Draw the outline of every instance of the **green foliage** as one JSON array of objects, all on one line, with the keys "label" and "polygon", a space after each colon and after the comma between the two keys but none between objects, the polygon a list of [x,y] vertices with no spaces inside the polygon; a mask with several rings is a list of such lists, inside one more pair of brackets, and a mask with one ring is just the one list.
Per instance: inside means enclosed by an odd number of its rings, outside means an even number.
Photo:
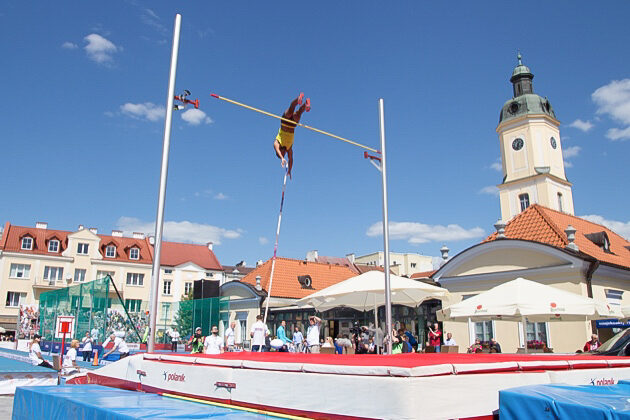
[{"label": "green foliage", "polygon": [[192,290],[187,294],[182,295],[175,318],[176,325],[181,337],[187,337],[193,334],[193,294]]}]

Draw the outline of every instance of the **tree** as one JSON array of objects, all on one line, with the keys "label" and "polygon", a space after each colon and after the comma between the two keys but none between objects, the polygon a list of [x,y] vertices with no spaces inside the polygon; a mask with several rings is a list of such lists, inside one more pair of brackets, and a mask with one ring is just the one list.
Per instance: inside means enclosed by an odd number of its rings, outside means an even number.
[{"label": "tree", "polygon": [[192,288],[189,293],[182,295],[177,312],[175,316],[175,321],[177,328],[179,332],[182,337],[186,337],[193,334],[193,293]]}]

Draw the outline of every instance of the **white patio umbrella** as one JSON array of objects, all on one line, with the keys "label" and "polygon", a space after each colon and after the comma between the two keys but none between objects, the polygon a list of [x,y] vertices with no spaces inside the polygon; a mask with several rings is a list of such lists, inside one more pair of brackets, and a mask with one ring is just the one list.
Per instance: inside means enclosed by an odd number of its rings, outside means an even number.
[{"label": "white patio umbrella", "polygon": [[[342,307],[352,308],[361,311],[371,310],[385,304],[385,296],[384,292],[385,282],[383,272],[374,270],[356,276],[314,293],[296,302],[298,306],[311,305],[319,311],[325,311],[333,308]],[[443,288],[402,277],[390,275],[391,291],[391,303],[412,307],[416,307],[426,300],[435,298],[441,299],[448,295],[448,291]]]},{"label": "white patio umbrella", "polygon": [[526,331],[526,321],[538,322],[561,321],[582,321],[612,317],[613,312],[610,307],[605,303],[573,293],[522,278],[517,279],[504,283],[478,295],[438,311],[437,315],[439,320],[445,320],[462,321],[471,319],[478,320],[511,320],[523,322],[523,331]]},{"label": "white patio umbrella", "polygon": [[627,319],[625,320],[630,319],[630,305],[626,306],[622,306],[620,309],[621,314],[623,314],[618,318]]}]

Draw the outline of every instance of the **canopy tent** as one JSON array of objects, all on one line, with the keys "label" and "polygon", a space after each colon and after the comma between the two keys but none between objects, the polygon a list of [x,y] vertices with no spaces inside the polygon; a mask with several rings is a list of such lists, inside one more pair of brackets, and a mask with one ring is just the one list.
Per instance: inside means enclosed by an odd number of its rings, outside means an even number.
[{"label": "canopy tent", "polygon": [[[385,281],[383,272],[374,270],[356,276],[314,293],[296,302],[298,306],[312,305],[317,311],[325,311],[333,308],[342,307],[352,308],[361,311],[371,310],[385,304],[385,295],[384,291]],[[441,299],[449,294],[446,289],[395,275],[390,275],[391,291],[391,303],[405,306],[414,307],[429,299]]]},{"label": "canopy tent", "polygon": [[584,321],[594,319],[608,318],[615,312],[605,303],[580,295],[522,278],[517,279],[504,283],[463,301],[438,311],[437,316],[439,320],[463,321],[506,320],[521,321],[523,325],[523,331],[526,331],[526,321],[535,322],[564,321]]}]

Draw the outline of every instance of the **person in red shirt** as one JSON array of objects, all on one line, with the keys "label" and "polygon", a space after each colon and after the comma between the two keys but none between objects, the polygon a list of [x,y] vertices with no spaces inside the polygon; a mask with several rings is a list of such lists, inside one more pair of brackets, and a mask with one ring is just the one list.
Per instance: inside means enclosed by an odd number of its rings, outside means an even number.
[{"label": "person in red shirt", "polygon": [[430,326],[429,328],[429,332],[428,336],[429,340],[429,345],[433,346],[435,350],[435,353],[440,352],[442,332],[439,330],[439,326],[437,322],[433,324],[433,330]]},{"label": "person in red shirt", "polygon": [[583,351],[586,352],[592,351],[597,349],[601,344],[598,339],[598,335],[596,334],[592,334],[591,339],[591,340],[586,342],[584,346]]}]

